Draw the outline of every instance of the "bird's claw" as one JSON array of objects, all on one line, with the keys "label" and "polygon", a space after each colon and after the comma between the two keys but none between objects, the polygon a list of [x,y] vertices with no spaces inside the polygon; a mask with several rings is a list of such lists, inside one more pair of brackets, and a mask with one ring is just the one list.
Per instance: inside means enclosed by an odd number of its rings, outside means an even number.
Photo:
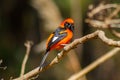
[{"label": "bird's claw", "polygon": [[69,44],[61,44],[61,46],[67,46]]}]

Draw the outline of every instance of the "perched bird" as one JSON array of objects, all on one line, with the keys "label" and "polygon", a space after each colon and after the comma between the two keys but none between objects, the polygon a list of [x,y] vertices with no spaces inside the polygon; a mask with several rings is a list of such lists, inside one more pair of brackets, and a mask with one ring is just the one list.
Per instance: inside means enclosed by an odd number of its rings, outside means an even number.
[{"label": "perched bird", "polygon": [[48,38],[46,44],[46,51],[40,64],[39,70],[40,69],[44,66],[44,63],[50,51],[56,49],[57,50],[61,49],[67,44],[70,42],[73,36],[74,24],[74,23],[73,19],[69,18],[68,18],[66,19],[65,19],[55,31],[55,32],[52,33]]}]

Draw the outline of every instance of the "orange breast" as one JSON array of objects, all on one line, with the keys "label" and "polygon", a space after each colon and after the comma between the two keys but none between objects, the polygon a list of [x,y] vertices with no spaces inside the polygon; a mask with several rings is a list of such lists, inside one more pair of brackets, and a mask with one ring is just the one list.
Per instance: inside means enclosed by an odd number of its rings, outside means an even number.
[{"label": "orange breast", "polygon": [[52,45],[51,50],[56,49],[60,49],[64,47],[64,46],[60,44],[68,44],[71,40],[73,36],[73,32],[68,29],[65,31],[67,32],[67,36],[63,39],[57,43],[53,46]]}]

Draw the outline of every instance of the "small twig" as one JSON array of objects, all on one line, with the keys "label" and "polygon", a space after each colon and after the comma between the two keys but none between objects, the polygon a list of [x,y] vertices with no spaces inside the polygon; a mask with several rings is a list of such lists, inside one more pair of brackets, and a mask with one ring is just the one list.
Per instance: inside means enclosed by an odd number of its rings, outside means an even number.
[{"label": "small twig", "polygon": [[[119,25],[120,23],[120,19],[118,18],[115,19],[115,18],[120,11],[120,5],[116,4],[109,4],[103,5],[105,4],[101,4],[95,8],[88,13],[88,17],[90,18],[86,19],[86,22],[90,24],[91,25],[93,26],[91,27],[100,28],[117,28],[120,26],[116,26],[116,24]],[[109,9],[113,10],[111,12],[113,13],[109,13],[107,17],[103,17],[105,19],[101,20],[95,19],[95,17],[94,16],[98,14],[103,10],[108,10]],[[114,10],[111,9],[115,8],[114,9]],[[106,14],[105,12],[104,14]],[[102,14],[100,15],[102,16]]]},{"label": "small twig", "polygon": [[120,33],[116,31],[111,29],[112,33],[117,37],[120,38]]},{"label": "small twig", "polygon": [[102,21],[91,19],[86,19],[85,22],[90,24],[91,25],[93,26],[91,27],[98,28],[108,28],[108,25],[107,27],[104,21]]},{"label": "small twig", "polygon": [[[120,5],[118,5],[114,11],[106,18],[105,18],[104,22],[106,27],[107,26],[110,24],[110,23],[113,17],[114,19],[115,15],[116,17],[117,15],[120,10]],[[111,26],[110,25],[110,27],[111,27]]]},{"label": "small twig", "polygon": [[5,67],[0,67],[0,69],[6,70],[7,68],[7,66],[3,66]]},{"label": "small twig", "polygon": [[[120,11],[120,4],[109,4],[103,5],[105,4],[100,4],[100,5],[93,9],[93,6],[91,6],[91,10],[88,14],[88,17],[90,18],[86,19],[86,22],[90,24],[92,28],[93,27],[96,28],[105,29],[105,28],[110,30],[113,35],[119,38],[120,38],[120,33],[114,29],[116,28],[120,28],[120,19],[118,15]],[[100,13],[102,10],[107,10],[105,11],[111,10],[111,14],[109,11],[109,15],[108,13],[107,17],[103,17],[103,20],[98,20],[96,17],[96,20],[94,16]],[[101,14],[100,14],[101,16],[103,15]],[[107,13],[102,13],[105,14]]]},{"label": "small twig", "polygon": [[120,24],[120,19],[116,19],[108,20],[106,21],[108,22],[104,22],[107,20],[104,21],[97,20],[91,19],[86,19],[85,22],[91,24],[89,25],[93,25],[91,26],[95,28],[100,28],[104,29],[105,28],[109,28],[108,25],[110,25],[110,28],[120,28],[120,26],[117,26],[115,25]]},{"label": "small twig", "polygon": [[3,62],[1,58],[0,62],[0,66],[2,62]]},{"label": "small twig", "polygon": [[29,41],[28,41],[24,44],[26,48],[26,50],[25,57],[24,57],[21,70],[20,76],[23,76],[24,75],[26,63],[28,59],[31,48],[31,47],[33,44],[33,42]]},{"label": "small twig", "polygon": [[96,60],[88,66],[81,71],[73,75],[69,78],[67,79],[70,80],[76,80],[87,74],[89,72],[104,62],[116,54],[117,54],[118,51],[120,51],[120,48],[115,48],[113,49],[98,59]]},{"label": "small twig", "polygon": [[118,47],[120,47],[120,41],[115,41],[111,39],[109,39],[106,37],[104,32],[102,31],[100,31],[98,35],[101,40],[108,45]]},{"label": "small twig", "polygon": [[[6,70],[7,68],[7,66],[3,66],[5,67],[0,67],[0,69]],[[0,66],[3,62],[3,61],[1,58],[0,62]]]},{"label": "small twig", "polygon": [[88,14],[88,15],[90,18],[94,16],[96,14],[103,10],[110,8],[115,8],[119,6],[116,4],[109,4],[103,5],[105,4],[100,4],[99,6],[94,9],[89,13]]},{"label": "small twig", "polygon": [[38,75],[35,76],[29,79],[30,80],[34,80],[38,78],[40,76]]},{"label": "small twig", "polygon": [[112,19],[113,17],[117,15],[120,10],[120,6],[119,4],[116,8],[106,19]]}]

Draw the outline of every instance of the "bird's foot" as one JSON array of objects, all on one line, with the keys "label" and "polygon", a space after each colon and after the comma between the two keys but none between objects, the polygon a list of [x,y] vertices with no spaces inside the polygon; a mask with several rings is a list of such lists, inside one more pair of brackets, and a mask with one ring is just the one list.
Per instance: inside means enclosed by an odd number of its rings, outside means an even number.
[{"label": "bird's foot", "polygon": [[61,44],[61,46],[67,46],[69,44]]}]

